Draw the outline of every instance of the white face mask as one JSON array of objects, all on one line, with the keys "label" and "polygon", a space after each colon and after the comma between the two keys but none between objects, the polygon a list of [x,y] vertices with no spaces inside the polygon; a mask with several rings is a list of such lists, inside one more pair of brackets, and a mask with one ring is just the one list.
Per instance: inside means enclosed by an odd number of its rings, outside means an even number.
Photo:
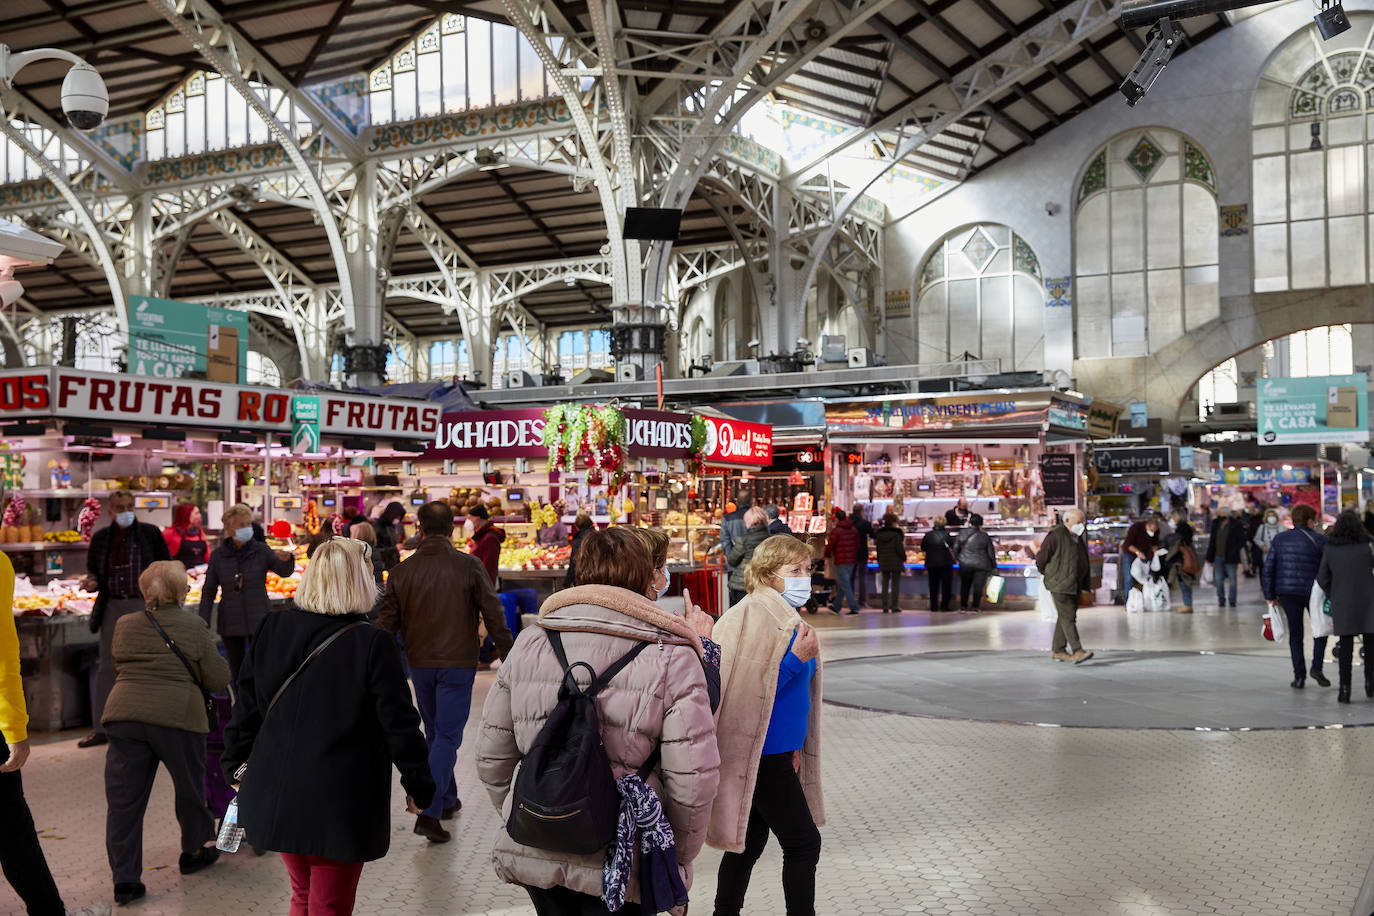
[{"label": "white face mask", "polygon": [[670,577],[667,571],[666,566],[659,571],[663,577],[663,585],[657,589],[657,598],[660,599],[665,595],[669,588],[670,584]]},{"label": "white face mask", "polygon": [[1082,536],[1085,530],[1085,524],[1081,522],[1073,525],[1069,529],[1074,536],[1077,537]]},{"label": "white face mask", "polygon": [[1278,522],[1277,516],[1266,516],[1266,523],[1272,525],[1276,525]]},{"label": "white face mask", "polygon": [[465,536],[470,539],[474,535],[475,531],[474,524],[470,518],[465,521],[463,529]]},{"label": "white face mask", "polygon": [[115,514],[114,518],[116,525],[122,528],[126,528],[132,525],[135,520],[135,513],[132,511],[123,511]]},{"label": "white face mask", "polygon": [[783,579],[784,585],[782,596],[793,608],[800,608],[810,600],[812,592],[812,582],[809,576],[802,577],[790,577]]}]

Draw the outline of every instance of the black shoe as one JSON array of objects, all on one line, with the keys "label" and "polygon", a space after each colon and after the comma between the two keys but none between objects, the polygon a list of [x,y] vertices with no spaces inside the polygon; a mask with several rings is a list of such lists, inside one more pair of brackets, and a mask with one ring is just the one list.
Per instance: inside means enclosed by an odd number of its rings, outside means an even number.
[{"label": "black shoe", "polygon": [[846,612],[849,615],[856,615],[860,612],[856,609],[851,609]]},{"label": "black shoe", "polygon": [[1337,698],[1339,703],[1351,703],[1351,687],[1347,685],[1339,688]]},{"label": "black shoe", "polygon": [[1230,601],[1229,607],[1234,608],[1237,606],[1235,601],[1231,602]]},{"label": "black shoe", "polygon": [[462,806],[461,800],[456,800],[454,805],[442,809],[440,820],[450,820],[461,810]]},{"label": "black shoe", "polygon": [[445,830],[437,819],[421,814],[417,818],[413,832],[428,839],[432,843],[445,843],[451,840],[451,834]]},{"label": "black shoe", "polygon": [[130,883],[115,883],[114,888],[114,900],[116,904],[121,906],[144,897],[146,893],[146,888],[144,884],[136,882]]},{"label": "black shoe", "polygon": [[1305,685],[1305,678],[1301,676],[1297,676],[1290,684],[1290,687],[1297,689],[1303,689]]},{"label": "black shoe", "polygon": [[182,875],[191,875],[213,865],[220,856],[220,850],[215,847],[205,847],[192,854],[182,853],[179,860],[179,870]]},{"label": "black shoe", "polygon": [[1310,672],[1310,675],[1316,683],[1323,687],[1328,687],[1332,684],[1329,679],[1325,677],[1321,669],[1313,667]]},{"label": "black shoe", "polygon": [[108,743],[108,738],[106,734],[102,732],[93,732],[77,742],[77,746],[82,749],[104,745]]},{"label": "black shoe", "polygon": [[1374,698],[1374,668],[1367,666],[1365,668],[1365,692],[1367,698]]}]

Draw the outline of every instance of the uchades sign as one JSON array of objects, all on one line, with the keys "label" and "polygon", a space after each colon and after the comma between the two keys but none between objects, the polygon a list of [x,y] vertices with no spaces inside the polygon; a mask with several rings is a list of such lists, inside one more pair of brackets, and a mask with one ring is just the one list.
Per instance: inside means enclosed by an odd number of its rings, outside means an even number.
[{"label": "uchades sign", "polygon": [[[123,425],[162,425],[291,433],[293,391],[196,381],[98,373],[51,368],[0,372],[0,421],[45,418],[76,419]],[[438,431],[442,408],[424,401],[322,392],[318,394],[320,433],[326,435],[408,440],[431,440]]]},{"label": "uchades sign", "polygon": [[436,436],[422,458],[429,459],[473,460],[480,458],[512,457],[535,458],[547,457],[548,451],[543,442],[543,433],[546,423],[543,409],[519,409],[515,410],[448,413],[443,415]]}]

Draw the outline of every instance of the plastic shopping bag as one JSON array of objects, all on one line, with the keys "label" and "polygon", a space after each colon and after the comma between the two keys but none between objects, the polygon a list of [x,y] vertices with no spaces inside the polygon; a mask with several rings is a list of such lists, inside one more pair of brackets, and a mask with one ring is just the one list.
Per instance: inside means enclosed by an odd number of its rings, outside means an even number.
[{"label": "plastic shopping bag", "polygon": [[1001,599],[1003,595],[1005,587],[1005,581],[1004,577],[994,575],[989,577],[986,584],[985,595],[986,600],[991,603],[998,603]]},{"label": "plastic shopping bag", "polygon": [[1136,557],[1132,562],[1130,571],[1132,579],[1136,582],[1142,584],[1146,583],[1149,578],[1150,568],[1146,562]]},{"label": "plastic shopping bag", "polygon": [[1128,614],[1141,613],[1145,610],[1145,602],[1143,590],[1133,588],[1128,591],[1128,595],[1126,603],[1126,611]]},{"label": "plastic shopping bag", "polygon": [[1332,635],[1334,630],[1331,614],[1330,602],[1326,595],[1319,585],[1314,582],[1308,604],[1308,616],[1313,638],[1320,638]]},{"label": "plastic shopping bag", "polygon": [[1275,604],[1270,604],[1268,611],[1263,619],[1262,635],[1267,640],[1278,642],[1284,640],[1286,636],[1284,612]]},{"label": "plastic shopping bag", "polygon": [[1037,599],[1037,608],[1041,622],[1054,623],[1058,621],[1058,613],[1052,596],[1041,578],[1039,585]]},{"label": "plastic shopping bag", "polygon": [[1162,579],[1147,582],[1143,588],[1145,610],[1151,612],[1166,612],[1170,610],[1170,596],[1167,582]]},{"label": "plastic shopping bag", "polygon": [[1210,585],[1214,583],[1214,569],[1212,563],[1207,563],[1202,566],[1200,578],[1201,585]]}]

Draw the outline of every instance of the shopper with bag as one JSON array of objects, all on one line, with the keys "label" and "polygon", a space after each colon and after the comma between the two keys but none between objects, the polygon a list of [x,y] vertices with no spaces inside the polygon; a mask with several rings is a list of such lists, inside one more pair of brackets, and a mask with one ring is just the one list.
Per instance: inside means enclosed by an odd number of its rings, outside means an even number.
[{"label": "shopper with bag", "polygon": [[239,698],[226,731],[223,764],[226,777],[239,783],[238,818],[248,844],[280,853],[292,883],[291,916],[334,916],[352,913],[363,864],[386,856],[392,832],[391,767],[398,769],[410,812],[416,814],[431,804],[435,791],[426,744],[393,636],[366,621],[377,594],[372,568],[361,541],[337,536],[321,545],[303,574],[293,605],[265,617],[254,637],[240,673]]},{"label": "shopper with bag", "polygon": [[[605,750],[598,773],[569,765],[564,772],[615,781],[616,789],[634,782],[635,800],[658,826],[654,843],[672,842],[684,891],[690,890],[691,866],[704,843],[711,803],[717,792],[719,760],[700,637],[690,621],[669,613],[645,597],[655,577],[650,547],[635,529],[622,526],[587,533],[578,555],[576,586],[556,593],[541,607],[538,625],[523,629],[498,673],[484,706],[477,748],[477,773],[502,817],[491,859],[501,880],[525,887],[539,916],[640,913],[641,885],[638,875],[613,868],[615,909],[606,902],[606,847],[613,843],[618,857],[623,837],[613,828],[610,837],[561,834],[562,821],[548,820],[539,834],[516,801],[517,793],[544,791],[551,770],[539,764],[568,749],[564,739],[545,730],[556,710],[567,716],[573,701],[590,694],[598,728],[590,737]],[[606,799],[591,790],[599,783],[567,785],[582,798]],[[785,540],[807,550],[798,538],[780,536],[764,541]],[[655,871],[657,880],[673,876]]]},{"label": "shopper with bag", "polygon": [[[1329,599],[1333,632],[1339,639],[1337,654],[1339,677],[1338,702],[1350,703],[1352,668],[1355,636],[1360,634],[1367,649],[1374,644],[1374,542],[1363,527],[1361,519],[1352,509],[1341,512],[1328,534],[1316,581]],[[1364,667],[1365,695],[1374,698],[1374,666],[1366,663]]]},{"label": "shopper with bag", "polygon": [[1187,510],[1179,509],[1173,513],[1174,532],[1166,537],[1162,543],[1166,551],[1164,562],[1169,580],[1179,587],[1181,602],[1175,609],[1176,613],[1192,613],[1193,588],[1202,569],[1194,547],[1194,530],[1188,521]]},{"label": "shopper with bag", "polygon": [[936,516],[933,521],[933,529],[922,538],[921,547],[925,558],[924,563],[928,575],[929,609],[933,612],[943,611],[948,612],[953,611],[953,572],[955,563],[954,540],[946,528],[947,520],[942,516]]},{"label": "shopper with bag", "polygon": [[1057,617],[1052,644],[1052,658],[1056,661],[1072,661],[1079,664],[1093,657],[1093,652],[1083,648],[1076,624],[1079,596],[1080,592],[1091,589],[1091,569],[1087,546],[1083,538],[1085,530],[1085,515],[1081,509],[1072,508],[1062,512],[1060,522],[1046,536],[1036,556],[1036,567],[1042,577],[1042,588],[1048,591],[1055,606]]},{"label": "shopper with bag", "polygon": [[905,568],[906,559],[905,544],[905,533],[899,525],[899,516],[890,512],[884,515],[881,527],[873,535],[879,569],[883,612],[900,613],[900,578]]},{"label": "shopper with bag", "polygon": [[185,568],[179,561],[156,561],[139,576],[138,587],[147,604],[144,614],[126,614],[116,625],[111,650],[117,680],[104,707],[102,724],[109,743],[105,765],[105,789],[107,801],[106,849],[113,876],[115,902],[122,905],[143,897],[143,822],[159,764],[168,769],[175,793],[175,811],[181,831],[181,853],[178,865],[181,874],[190,875],[214,864],[220,853],[213,847],[214,819],[207,806],[205,785],[206,735],[212,728],[208,713],[209,694],[223,689],[229,682],[229,670],[206,623],[181,607],[189,587]]},{"label": "shopper with bag", "polygon": [[970,515],[968,519],[970,526],[959,533],[956,543],[956,554],[959,566],[960,590],[960,611],[970,610],[977,614],[987,579],[996,569],[996,554],[991,538],[982,528],[983,517],[976,513]]},{"label": "shopper with bag", "polygon": [[[1294,678],[1290,686],[1296,689],[1304,688],[1308,670],[1304,656],[1303,618],[1307,611],[1311,591],[1321,565],[1326,539],[1309,527],[1317,514],[1310,506],[1300,505],[1292,509],[1293,529],[1282,532],[1275,537],[1266,556],[1261,576],[1261,587],[1272,614],[1281,608],[1286,620]],[[1323,675],[1323,663],[1326,645],[1326,636],[1313,637],[1311,676],[1322,687],[1330,686],[1330,681]]]}]

